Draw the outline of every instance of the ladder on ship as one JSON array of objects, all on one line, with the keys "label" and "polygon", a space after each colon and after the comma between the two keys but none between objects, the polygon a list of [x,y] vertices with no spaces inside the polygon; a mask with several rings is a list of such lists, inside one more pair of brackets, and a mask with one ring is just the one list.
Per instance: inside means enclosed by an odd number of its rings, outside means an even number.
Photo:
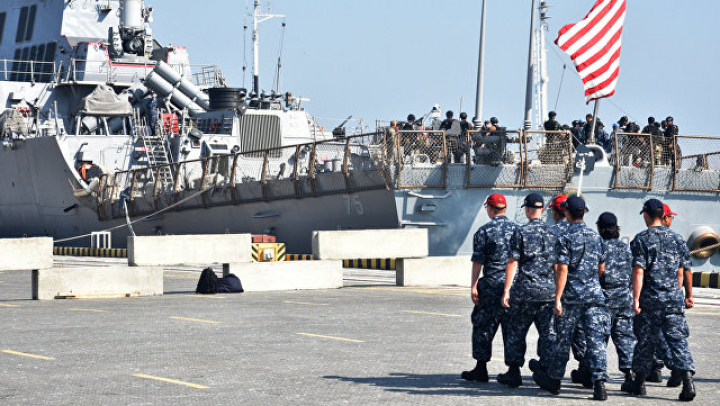
[{"label": "ladder on ship", "polygon": [[[134,120],[136,124],[135,127],[138,136],[142,142],[143,146],[143,152],[148,167],[153,167],[170,163],[165,145],[165,138],[163,134],[153,136],[143,117],[134,116]],[[156,173],[150,170],[150,175],[152,180],[161,182],[162,185],[173,185],[173,175],[170,165],[159,167],[157,171],[157,179],[155,179]],[[160,131],[162,131],[162,126],[160,126]]]}]

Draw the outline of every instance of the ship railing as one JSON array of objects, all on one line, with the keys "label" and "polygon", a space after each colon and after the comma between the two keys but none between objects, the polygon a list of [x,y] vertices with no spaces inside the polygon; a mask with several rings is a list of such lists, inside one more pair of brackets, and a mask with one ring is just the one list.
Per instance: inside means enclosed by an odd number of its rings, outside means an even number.
[{"label": "ship railing", "polygon": [[526,130],[522,132],[523,146],[523,187],[542,189],[562,189],[571,179],[573,172],[573,147],[571,134],[567,131],[552,131]]},{"label": "ship railing", "polygon": [[670,163],[673,165],[672,190],[687,192],[720,192],[720,137],[716,137],[685,135],[678,135],[674,137],[673,149],[673,158]]},{"label": "ship railing", "polygon": [[[100,218],[112,218],[124,215],[121,202],[126,201],[132,215],[150,213],[180,202],[179,208],[192,208],[292,198],[312,197],[365,190],[390,188],[382,153],[376,150],[383,145],[372,145],[371,140],[377,140],[378,134],[372,133],[357,136],[297,145],[228,154],[215,155],[199,159],[146,167],[103,175],[98,192]],[[169,169],[174,176],[164,178],[160,173]],[[195,194],[208,188],[213,189],[207,193]]]},{"label": "ship railing", "polygon": [[55,77],[56,71],[56,64],[52,62],[29,60],[3,59],[0,62],[0,80],[5,81],[10,81],[29,82],[33,83],[40,82],[50,82]]},{"label": "ship railing", "polygon": [[332,131],[345,121],[346,121],[342,128],[345,136],[354,136],[366,134],[368,129],[363,119],[358,119],[350,118],[346,119],[340,118],[334,118],[314,117],[314,116],[310,118],[310,132],[314,139],[322,139],[327,136],[332,136]]}]

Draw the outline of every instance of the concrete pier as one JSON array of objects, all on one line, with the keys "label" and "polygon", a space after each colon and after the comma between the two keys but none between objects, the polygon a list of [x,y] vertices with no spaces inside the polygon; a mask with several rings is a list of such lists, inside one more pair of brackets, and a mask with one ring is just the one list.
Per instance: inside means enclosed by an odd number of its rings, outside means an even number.
[{"label": "concrete pier", "polygon": [[469,256],[462,256],[442,257],[436,256],[431,257],[412,259],[401,259],[396,262],[396,282],[398,286],[470,286],[472,263]]},{"label": "concrete pier", "polygon": [[353,230],[331,231],[314,231],[312,237],[313,255],[315,259],[332,260],[386,258],[420,258],[428,255],[428,238],[427,229],[383,229],[381,230]]}]

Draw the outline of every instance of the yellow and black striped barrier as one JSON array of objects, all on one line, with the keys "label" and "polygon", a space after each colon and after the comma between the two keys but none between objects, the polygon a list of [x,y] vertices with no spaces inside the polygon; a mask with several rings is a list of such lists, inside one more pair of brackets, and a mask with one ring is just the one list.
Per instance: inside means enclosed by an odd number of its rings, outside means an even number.
[{"label": "yellow and black striped barrier", "polygon": [[127,258],[127,249],[123,248],[109,248],[111,249],[103,248],[77,247],[54,247],[53,253],[54,255],[73,256],[107,257],[116,258]]},{"label": "yellow and black striped barrier", "polygon": [[692,286],[694,287],[711,288],[720,289],[720,273],[716,272],[693,272],[692,277]]},{"label": "yellow and black striped barrier", "polygon": [[347,259],[343,260],[343,267],[348,268],[377,269],[375,270],[396,270],[396,259],[392,258],[393,259]]},{"label": "yellow and black striped barrier", "polygon": [[285,243],[252,243],[252,262],[265,262],[269,260],[264,260],[264,252],[268,250],[272,251],[272,258],[270,261],[278,262],[279,261],[286,261],[287,256],[286,251],[286,247]]},{"label": "yellow and black striped barrier", "polygon": [[286,260],[289,261],[310,261],[314,260],[314,258],[312,254],[286,254]]}]

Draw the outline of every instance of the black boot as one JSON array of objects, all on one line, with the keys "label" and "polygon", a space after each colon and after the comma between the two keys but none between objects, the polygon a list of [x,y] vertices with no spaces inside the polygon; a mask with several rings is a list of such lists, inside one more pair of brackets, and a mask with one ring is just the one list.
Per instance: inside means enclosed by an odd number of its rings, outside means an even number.
[{"label": "black boot", "polygon": [[498,374],[497,381],[502,384],[512,388],[516,388],[522,385],[522,379],[519,366],[510,366],[508,370],[505,374]]},{"label": "black boot", "polygon": [[557,396],[560,393],[561,383],[560,379],[554,379],[548,376],[546,372],[542,371],[538,371],[533,373],[532,377],[535,382],[540,388],[549,392]]},{"label": "black boot", "polygon": [[690,371],[682,371],[681,374],[683,387],[681,392],[679,396],[679,400],[684,401],[691,401],[695,398],[696,394],[692,376],[694,374]]},{"label": "black boot", "polygon": [[667,382],[667,386],[670,387],[679,387],[682,383],[682,374],[680,370],[673,369],[672,371],[671,369],[671,375]]},{"label": "black boot", "polygon": [[573,383],[580,383],[584,387],[590,389],[594,387],[592,379],[592,372],[582,367],[578,367],[580,368],[571,372],[571,379]]},{"label": "black boot", "polygon": [[625,368],[620,370],[625,374],[625,380],[621,385],[621,391],[630,393],[631,391],[632,393],[633,384],[634,378],[635,380],[635,375],[630,368]]},{"label": "black boot", "polygon": [[594,383],[594,390],[593,399],[602,401],[607,400],[607,394],[603,380],[596,380]]},{"label": "black boot", "polygon": [[529,368],[532,372],[541,371],[547,371],[547,368],[542,365],[539,360],[533,359],[531,359],[528,364]]},{"label": "black boot", "polygon": [[632,389],[630,392],[631,395],[638,396],[646,396],[647,392],[644,384],[645,380],[643,377],[639,376],[636,375],[635,380],[634,380],[632,385]]},{"label": "black boot", "polygon": [[473,370],[469,371],[463,371],[461,374],[461,378],[468,381],[484,382],[488,382],[489,380],[488,374],[485,362],[477,361],[477,365]]},{"label": "black boot", "polygon": [[655,367],[650,373],[646,379],[647,382],[660,383],[662,382],[662,367]]}]

